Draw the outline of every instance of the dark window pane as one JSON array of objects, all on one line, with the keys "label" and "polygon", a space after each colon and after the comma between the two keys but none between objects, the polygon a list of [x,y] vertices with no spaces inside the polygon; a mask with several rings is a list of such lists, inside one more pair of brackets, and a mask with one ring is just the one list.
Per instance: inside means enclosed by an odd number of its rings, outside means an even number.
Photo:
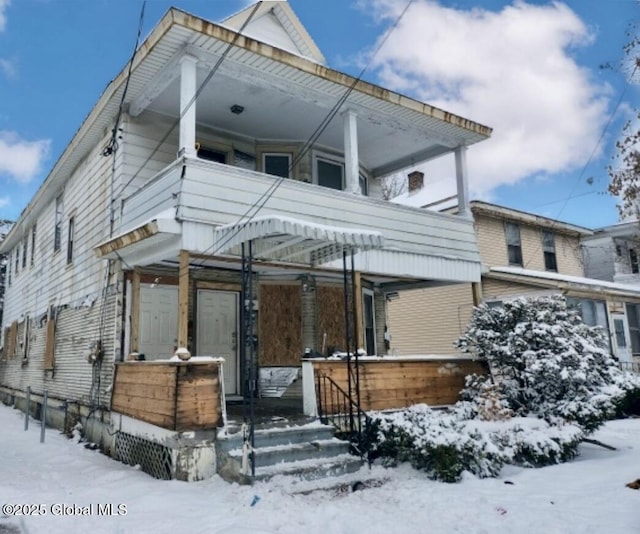
[{"label": "dark window pane", "polygon": [[197,156],[202,159],[219,163],[226,164],[226,153],[224,152],[206,148],[201,148],[197,152]]},{"label": "dark window pane", "polygon": [[268,154],[264,156],[264,172],[271,175],[288,178],[290,175],[290,156],[285,154],[282,155],[278,154]]},{"label": "dark window pane", "polygon": [[557,271],[557,265],[556,256],[555,252],[546,252],[545,250],[544,255],[545,265],[545,269],[549,271]]},{"label": "dark window pane", "polygon": [[508,245],[508,257],[510,265],[516,265],[523,266],[521,247],[518,245]]},{"label": "dark window pane", "polygon": [[342,190],[343,169],[343,165],[338,163],[333,163],[325,160],[317,159],[318,185],[338,190]]}]

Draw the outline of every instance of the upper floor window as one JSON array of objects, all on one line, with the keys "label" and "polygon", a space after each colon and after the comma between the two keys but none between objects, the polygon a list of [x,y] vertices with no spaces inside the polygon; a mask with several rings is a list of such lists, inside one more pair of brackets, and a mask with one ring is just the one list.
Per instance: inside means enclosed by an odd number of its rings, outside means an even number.
[{"label": "upper floor window", "polygon": [[17,277],[17,275],[19,271],[20,251],[20,245],[19,243],[16,247],[15,256],[15,268],[14,273]]},{"label": "upper floor window", "polygon": [[542,232],[542,246],[544,257],[545,269],[549,271],[553,271],[557,272],[557,261],[556,256],[554,234],[551,232],[546,230]]},{"label": "upper floor window", "polygon": [[639,273],[639,269],[638,258],[636,251],[633,249],[629,249],[629,259],[632,273]]},{"label": "upper floor window", "polygon": [[61,247],[62,227],[63,203],[63,192],[56,197],[55,206],[55,214],[54,237],[54,251],[59,251]]},{"label": "upper floor window", "polygon": [[36,238],[36,226],[35,223],[31,230],[31,248],[30,265],[33,266],[35,262],[35,258]]},{"label": "upper floor window", "polygon": [[359,177],[359,181],[360,193],[364,196],[368,196],[368,180],[366,176],[360,172]]},{"label": "upper floor window", "polygon": [[70,217],[68,225],[68,231],[67,254],[67,264],[72,263],[73,259],[74,232],[74,217]]},{"label": "upper floor window", "polygon": [[523,266],[522,249],[521,244],[520,229],[518,225],[510,222],[505,222],[505,231],[507,244],[509,265],[514,265]]},{"label": "upper floor window", "polygon": [[11,285],[12,279],[12,259],[11,252],[9,252],[7,256],[7,267],[6,265],[7,272],[7,277],[8,285]]},{"label": "upper floor window", "polygon": [[292,159],[291,154],[283,153],[263,153],[263,162],[262,162],[264,173],[272,175],[287,178],[289,178],[291,173],[291,167]]},{"label": "upper floor window", "polygon": [[219,163],[226,164],[227,162],[227,153],[224,151],[211,148],[203,147],[199,147],[197,151],[197,156],[202,159]]},{"label": "upper floor window", "polygon": [[22,269],[25,269],[27,265],[28,250],[29,234],[25,235],[23,239],[22,258]]},{"label": "upper floor window", "polygon": [[338,190],[344,190],[344,163],[339,160],[330,159],[322,157],[314,157],[314,173],[315,181],[318,185]]}]

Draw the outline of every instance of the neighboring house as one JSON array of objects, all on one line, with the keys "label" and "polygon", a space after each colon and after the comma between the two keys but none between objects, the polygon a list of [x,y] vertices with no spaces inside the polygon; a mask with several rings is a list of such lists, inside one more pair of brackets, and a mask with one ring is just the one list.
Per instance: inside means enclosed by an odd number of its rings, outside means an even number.
[{"label": "neighboring house", "polygon": [[[385,354],[386,294],[415,284],[479,282],[481,267],[472,221],[467,217],[400,206],[382,200],[380,178],[418,162],[455,154],[460,207],[468,207],[465,148],[490,136],[489,128],[326,67],[321,53],[286,2],[265,1],[217,24],[171,8],[136,52],[129,81],[127,64],[107,87],[1,246],[10,263],[3,323],[3,357],[0,363],[0,397],[9,402],[20,402],[29,386],[37,403],[46,389],[53,408],[49,417],[67,417],[69,410],[94,417],[87,430],[103,443],[113,441],[115,411],[172,430],[217,427],[229,398],[252,396],[260,369],[271,368],[280,381],[292,376],[276,372],[278,367],[299,368],[303,351],[323,353],[345,348],[350,335],[370,355]],[[225,358],[202,366],[202,377],[187,365],[174,373],[166,363],[177,347],[186,347],[194,354]],[[361,402],[384,408],[376,394],[376,385]],[[181,404],[181,388],[189,387],[192,403]],[[453,363],[445,372],[462,377],[462,368]],[[406,404],[422,397],[404,392],[401,402]],[[117,435],[122,438],[125,418],[118,416]],[[125,363],[142,355],[151,363]],[[317,129],[330,114],[335,115],[324,130]],[[447,388],[458,392],[450,376]]]},{"label": "neighboring house", "polygon": [[389,327],[393,337],[392,350],[399,354],[430,352],[448,354],[455,353],[454,342],[465,329],[473,306],[483,302],[497,306],[506,299],[522,296],[537,296],[560,293],[565,295],[569,303],[579,306],[584,321],[588,324],[601,326],[608,332],[612,352],[623,362],[631,362],[633,356],[638,356],[634,339],[640,332],[637,320],[640,309],[640,287],[588,278],[583,263],[581,243],[588,243],[595,235],[592,230],[529,213],[484,202],[472,201],[470,205],[483,264],[482,283],[478,285],[447,286],[402,292],[389,306]]},{"label": "neighboring house", "polygon": [[[593,235],[583,238],[582,243],[586,276],[597,279],[628,285],[640,289],[640,269],[639,265],[640,245],[640,224],[637,220],[621,222],[610,226],[594,230]],[[632,354],[636,361],[640,361],[640,306],[634,302],[627,302],[625,306],[627,325],[618,325],[617,332],[622,332],[628,327],[630,337]]]},{"label": "neighboring house", "polygon": [[585,275],[594,278],[610,281],[640,286],[640,267],[639,263],[640,247],[640,221],[626,221],[594,230],[591,236],[585,237],[582,241],[585,270]]}]

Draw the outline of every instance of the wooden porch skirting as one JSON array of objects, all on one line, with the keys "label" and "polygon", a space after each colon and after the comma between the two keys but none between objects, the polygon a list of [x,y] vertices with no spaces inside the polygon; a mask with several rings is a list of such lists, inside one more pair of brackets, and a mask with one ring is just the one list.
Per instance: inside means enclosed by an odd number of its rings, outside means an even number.
[{"label": "wooden porch skirting", "polygon": [[185,362],[164,361],[160,362],[122,362],[116,363],[111,407],[113,411],[174,431],[188,431],[212,429],[222,425],[221,408],[220,363],[215,361]]},{"label": "wooden porch skirting", "polygon": [[[360,388],[360,405],[363,410],[377,410],[405,408],[414,404],[423,403],[433,406],[450,405],[458,401],[460,391],[464,388],[465,376],[473,373],[485,375],[486,371],[481,363],[467,358],[395,357],[373,358],[368,357],[360,360],[359,366]],[[315,375],[322,374],[330,377],[346,392],[348,391],[347,364],[344,360],[321,359],[312,361]]]}]

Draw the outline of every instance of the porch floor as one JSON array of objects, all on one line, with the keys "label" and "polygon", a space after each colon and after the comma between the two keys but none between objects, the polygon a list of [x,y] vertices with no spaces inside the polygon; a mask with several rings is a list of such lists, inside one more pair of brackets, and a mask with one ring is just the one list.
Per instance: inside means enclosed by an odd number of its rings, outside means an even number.
[{"label": "porch floor", "polygon": [[[255,399],[254,408],[255,425],[259,428],[266,428],[282,426],[299,425],[305,424],[315,420],[315,418],[304,415],[303,410],[302,398],[294,397],[288,398],[259,398]],[[226,405],[228,425],[228,429],[232,434],[243,425],[245,408],[242,400],[234,401],[227,400]],[[249,406],[246,407],[248,417]]]}]

